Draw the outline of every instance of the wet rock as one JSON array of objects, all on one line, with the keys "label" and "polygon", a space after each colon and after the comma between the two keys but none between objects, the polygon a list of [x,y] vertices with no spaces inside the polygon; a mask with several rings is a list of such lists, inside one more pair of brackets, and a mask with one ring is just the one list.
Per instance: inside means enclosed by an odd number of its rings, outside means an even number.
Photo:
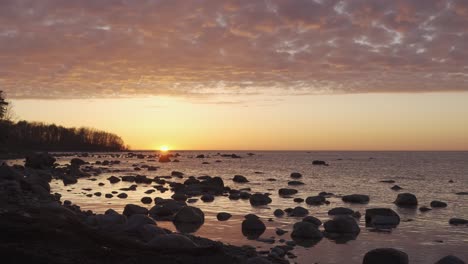
[{"label": "wet rock", "polygon": [[275,233],[280,236],[284,235],[284,234],[288,232],[284,230],[279,228],[276,228],[276,229]]},{"label": "wet rock", "polygon": [[185,201],[187,200],[187,196],[183,193],[175,193],[170,197],[173,199],[177,201]]},{"label": "wet rock", "polygon": [[203,154],[199,154],[201,155],[197,155],[196,158],[205,158],[205,155]]},{"label": "wet rock", "polygon": [[293,186],[297,186],[304,185],[304,183],[300,181],[290,181],[289,180],[288,185]]},{"label": "wet rock", "polygon": [[68,185],[76,184],[78,181],[75,177],[68,175],[63,175],[62,178],[63,182],[65,186]]},{"label": "wet rock", "polygon": [[300,203],[304,202],[304,199],[300,198],[294,198],[294,200],[293,201],[297,203]]},{"label": "wet rock", "polygon": [[135,176],[122,176],[121,179],[122,181],[129,182],[135,182]]},{"label": "wet rock", "polygon": [[111,209],[109,209],[103,214],[98,215],[94,216],[94,221],[97,225],[99,228],[109,230],[114,230],[117,228],[121,228],[127,222],[127,218],[123,215],[118,214],[117,212]]},{"label": "wet rock", "polygon": [[451,255],[449,255],[444,257],[435,263],[436,264],[465,264],[465,262],[459,258],[455,256]]},{"label": "wet rock", "polygon": [[370,209],[366,210],[365,218],[366,226],[374,226],[372,227],[381,226],[385,227],[389,226],[392,227],[396,227],[400,222],[400,218],[398,214],[394,211],[392,209],[386,208],[374,208]]},{"label": "wet rock", "polygon": [[215,200],[213,199],[215,199],[213,195],[209,194],[204,194],[201,198],[202,201],[205,202],[211,202]]},{"label": "wet rock", "polygon": [[449,220],[449,224],[454,225],[468,225],[468,220],[459,218],[452,218]]},{"label": "wet rock", "polygon": [[171,174],[171,176],[181,178],[183,178],[184,175],[185,174],[179,171],[172,171]]},{"label": "wet rock", "polygon": [[418,205],[418,201],[415,195],[410,193],[400,193],[394,202],[397,206],[402,207],[415,207]]},{"label": "wet rock", "polygon": [[110,177],[106,179],[112,184],[114,184],[121,181],[120,178],[113,176]]},{"label": "wet rock", "polygon": [[161,250],[176,249],[192,249],[198,247],[194,242],[185,236],[184,235],[176,234],[169,234],[167,235],[163,235],[154,237],[148,244],[150,247]]},{"label": "wet rock", "polygon": [[177,201],[170,199],[160,199],[156,200],[155,198],[156,205],[149,210],[149,215],[156,220],[163,221],[169,221],[173,220],[174,216],[181,208],[186,206],[187,205],[183,202]]},{"label": "wet rock", "polygon": [[423,212],[427,212],[432,210],[432,209],[426,206],[421,206],[419,209],[419,211]]},{"label": "wet rock", "polygon": [[326,200],[327,199],[323,196],[319,196],[321,195],[317,196],[311,196],[306,198],[305,202],[309,205],[321,205],[325,204]]},{"label": "wet rock", "polygon": [[293,195],[297,193],[298,193],[298,191],[294,189],[286,188],[280,188],[278,192],[280,196],[286,196]]},{"label": "wet rock", "polygon": [[307,216],[301,221],[311,223],[315,225],[317,228],[321,226],[322,225],[322,221],[315,217],[311,216]]},{"label": "wet rock", "polygon": [[408,264],[409,260],[408,255],[404,252],[391,248],[378,248],[380,249],[375,249],[370,251],[366,253],[363,260],[363,264]]},{"label": "wet rock", "polygon": [[266,258],[264,257],[252,257],[254,258],[249,258],[246,263],[247,264],[272,264],[272,262]]},{"label": "wet rock", "polygon": [[306,209],[302,207],[295,207],[289,214],[289,216],[294,217],[303,217],[309,214],[309,211]]},{"label": "wet rock", "polygon": [[128,218],[125,228],[124,226],[124,231],[128,232],[132,232],[135,233],[139,231],[139,229],[146,225],[154,225],[156,224],[154,220],[142,214],[134,214],[128,217]]},{"label": "wet rock", "polygon": [[127,198],[129,196],[125,193],[121,193],[117,195],[118,198],[123,199]]},{"label": "wet rock", "polygon": [[272,202],[271,198],[267,195],[258,193],[251,195],[249,200],[251,205],[255,206],[259,206],[266,205]]},{"label": "wet rock", "polygon": [[94,195],[98,197],[99,197],[103,194],[100,192],[95,192]]},{"label": "wet rock", "polygon": [[30,168],[37,169],[47,169],[52,168],[56,160],[54,157],[47,153],[34,153],[36,154],[31,154],[26,157],[25,166]]},{"label": "wet rock", "polygon": [[276,209],[273,214],[277,217],[280,217],[284,215],[285,213],[284,211],[280,209]]},{"label": "wet rock", "polygon": [[468,192],[457,192],[456,195],[468,195]]},{"label": "wet rock", "polygon": [[431,207],[436,208],[443,208],[447,207],[447,203],[440,201],[434,200],[436,201],[432,201],[430,204]]},{"label": "wet rock", "polygon": [[319,160],[315,160],[311,163],[314,165],[319,166],[328,166],[330,165],[325,162],[326,161]]},{"label": "wet rock", "polygon": [[150,197],[142,197],[141,200],[142,203],[145,204],[151,204],[153,201],[154,200]]},{"label": "wet rock", "polygon": [[394,185],[394,186],[390,188],[393,190],[398,191],[404,189],[398,185]]},{"label": "wet rock", "polygon": [[217,214],[217,217],[218,221],[225,221],[229,220],[232,216],[231,214],[225,212],[221,212]]},{"label": "wet rock", "polygon": [[137,231],[139,235],[144,241],[148,242],[158,236],[170,234],[168,232],[162,228],[159,227],[153,224],[147,224],[142,226],[137,230]]},{"label": "wet rock", "polygon": [[291,173],[290,177],[294,179],[297,179],[302,178],[302,174],[297,172],[292,172],[294,173]]},{"label": "wet rock", "polygon": [[105,198],[111,198],[114,196],[111,194],[105,194]]},{"label": "wet rock", "polygon": [[132,204],[128,204],[124,207],[123,214],[127,217],[129,217],[136,214],[147,215],[148,213],[148,209],[137,205]]},{"label": "wet rock", "polygon": [[158,161],[161,163],[171,162],[170,157],[169,155],[162,155],[160,156]]},{"label": "wet rock", "polygon": [[248,215],[244,221],[242,223],[242,231],[243,235],[250,239],[256,239],[262,235],[265,232],[266,228],[265,224],[257,217],[253,215]]},{"label": "wet rock", "polygon": [[290,236],[294,239],[297,238],[306,239],[310,239],[315,240],[315,239],[319,240],[324,237],[323,236],[322,231],[318,230],[317,226],[311,223],[307,222],[299,222],[295,224],[294,223],[293,230]]},{"label": "wet rock", "polygon": [[245,176],[239,175],[235,175],[232,180],[237,183],[245,183],[249,182]]},{"label": "wet rock", "polygon": [[357,194],[353,194],[351,195],[347,195],[342,197],[342,199],[344,202],[351,203],[364,204],[368,203],[370,199],[368,195]]},{"label": "wet rock", "polygon": [[357,234],[361,231],[355,219],[349,216],[343,215],[341,215],[336,217],[332,220],[327,221],[324,225],[325,231],[329,233],[348,234]]},{"label": "wet rock", "polygon": [[348,208],[340,207],[336,207],[338,208],[334,208],[328,211],[328,215],[351,215],[355,212],[354,211]]},{"label": "wet rock", "polygon": [[395,183],[395,181],[393,180],[382,180],[379,182],[386,183]]},{"label": "wet rock", "polygon": [[79,166],[87,164],[88,163],[83,160],[78,158],[73,158],[70,162],[71,165]]},{"label": "wet rock", "polygon": [[204,222],[205,217],[203,211],[198,208],[190,206],[186,206],[184,207],[183,207],[178,211],[174,217],[174,223],[184,223],[199,224],[203,224]]}]

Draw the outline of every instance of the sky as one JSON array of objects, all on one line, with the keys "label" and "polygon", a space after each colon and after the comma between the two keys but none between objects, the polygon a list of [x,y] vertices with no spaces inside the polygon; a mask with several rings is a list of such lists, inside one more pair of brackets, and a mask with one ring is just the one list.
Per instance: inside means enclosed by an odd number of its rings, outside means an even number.
[{"label": "sky", "polygon": [[87,126],[118,133],[133,149],[159,149],[163,144],[173,149],[312,150],[468,150],[468,0],[271,0],[244,1],[224,0],[148,0],[144,1],[116,0],[84,1],[48,0],[1,0],[0,5],[0,87],[12,102],[18,119],[56,123],[68,126]]}]

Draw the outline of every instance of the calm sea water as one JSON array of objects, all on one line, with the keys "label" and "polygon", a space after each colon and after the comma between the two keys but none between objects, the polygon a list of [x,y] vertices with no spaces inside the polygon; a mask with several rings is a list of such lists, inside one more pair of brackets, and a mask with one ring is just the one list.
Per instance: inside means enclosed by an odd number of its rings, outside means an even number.
[{"label": "calm sea water", "polygon": [[[468,218],[468,196],[456,195],[455,192],[468,191],[468,152],[257,152],[251,157],[242,152],[234,152],[244,157],[240,159],[222,158],[215,154],[219,151],[203,152],[181,152],[180,163],[161,163],[147,160],[122,158],[120,164],[111,167],[124,171],[120,173],[107,173],[97,176],[97,181],[80,180],[78,184],[71,186],[64,186],[59,180],[52,183],[53,192],[60,192],[64,199],[70,200],[84,208],[103,213],[109,207],[121,212],[127,202],[142,205],[140,200],[146,190],[153,188],[149,185],[139,185],[136,191],[129,191],[127,199],[97,197],[87,198],[85,194],[100,191],[106,194],[132,184],[123,182],[112,185],[105,179],[112,175],[146,175],[150,177],[169,175],[174,170],[183,172],[188,176],[197,176],[206,175],[223,177],[225,184],[237,189],[249,187],[255,192],[271,192],[273,203],[264,207],[252,207],[248,201],[232,201],[225,197],[216,197],[215,202],[207,203],[200,201],[194,204],[205,212],[206,223],[194,234],[236,245],[252,245],[261,249],[270,249],[273,245],[250,240],[242,236],[241,223],[245,214],[254,213],[261,217],[267,226],[267,231],[261,236],[265,238],[275,237],[277,245],[280,238],[291,240],[290,232],[278,238],[274,230],[278,227],[291,231],[293,225],[302,218],[287,217],[277,218],[272,215],[276,208],[284,209],[289,207],[302,206],[309,209],[310,214],[324,221],[330,219],[326,212],[335,207],[342,206],[357,210],[364,214],[366,208],[381,207],[391,208],[398,212],[403,220],[413,219],[409,222],[402,221],[400,225],[390,233],[377,233],[366,229],[363,216],[359,222],[362,231],[356,239],[343,244],[338,244],[326,238],[310,248],[297,246],[293,252],[299,257],[293,261],[300,263],[361,263],[364,255],[369,250],[380,247],[391,247],[401,249],[409,254],[411,263],[431,263],[448,254],[456,255],[468,262],[468,226],[449,226],[448,221],[451,217]],[[324,191],[340,195],[344,195],[357,193],[370,195],[370,203],[366,205],[352,205],[343,203],[340,198],[330,198],[331,205],[317,206],[295,203],[292,198],[280,198],[277,193],[279,188],[288,187],[291,172],[302,172],[304,185],[293,187],[300,192],[292,197],[306,198]],[[401,191],[414,193],[418,198],[420,205],[428,205],[433,199],[448,202],[448,208],[437,209],[424,213],[410,209],[399,209],[393,203],[398,193],[389,188],[394,184],[382,183],[381,180],[395,180],[398,185],[405,188]],[[137,172],[133,171],[133,164],[160,166],[157,171],[151,172],[144,170]],[[216,214],[223,211],[234,215],[228,222],[217,222]],[[246,176],[251,182],[244,184],[236,184],[230,179],[237,174]],[[101,158],[91,157],[82,159],[90,162],[116,159],[108,157],[109,153],[101,153]],[[317,159],[324,160],[331,164],[327,167],[312,165],[312,161]],[[156,192],[148,196],[168,198],[173,194]],[[170,222],[158,222],[158,225],[175,230]],[[198,154],[210,155],[210,158],[201,159],[193,158]],[[72,157],[61,157],[59,163],[67,163]],[[266,178],[276,178],[277,182],[268,182]],[[93,188],[92,192],[83,191],[82,188]],[[104,182],[106,186],[98,187],[98,182]],[[273,218],[274,222],[268,222],[267,218]],[[218,158],[222,163],[214,163]],[[256,174],[259,170],[262,174]]]}]

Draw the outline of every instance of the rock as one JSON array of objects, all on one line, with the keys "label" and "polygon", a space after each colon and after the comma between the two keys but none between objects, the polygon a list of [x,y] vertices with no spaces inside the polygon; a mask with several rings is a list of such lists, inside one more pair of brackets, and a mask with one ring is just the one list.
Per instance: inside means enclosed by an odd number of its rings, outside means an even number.
[{"label": "rock", "polygon": [[111,198],[114,196],[111,194],[105,194],[105,198]]},{"label": "rock", "polygon": [[70,162],[71,165],[74,165],[79,166],[87,164],[84,160],[77,158],[73,158]]},{"label": "rock", "polygon": [[104,214],[100,214],[95,216],[95,221],[98,227],[102,229],[111,230],[122,227],[127,222],[127,218],[123,215],[118,214],[117,212],[111,209],[108,209]]},{"label": "rock", "polygon": [[435,263],[436,264],[465,264],[465,262],[457,257],[452,255],[449,255],[444,257]]},{"label": "rock", "polygon": [[167,231],[153,224],[147,224],[142,226],[136,231],[138,232],[140,237],[145,241],[148,242],[155,238],[156,236],[167,235],[168,233]]},{"label": "rock", "polygon": [[150,197],[142,197],[141,200],[142,203],[145,204],[151,204],[153,201],[154,200]]},{"label": "rock", "polygon": [[254,217],[255,216],[248,216],[242,223],[242,232],[247,238],[252,239],[256,239],[262,235],[265,232],[266,228],[265,224],[259,219]]},{"label": "rock", "polygon": [[418,205],[418,201],[415,195],[410,193],[400,193],[394,202],[397,206],[402,207],[415,207]]},{"label": "rock", "polygon": [[325,231],[329,233],[348,234],[357,234],[361,231],[355,219],[351,217],[346,215],[341,215],[343,216],[338,216],[336,217],[332,220],[327,221],[324,225]]},{"label": "rock", "polygon": [[321,226],[322,225],[322,221],[315,217],[311,216],[307,216],[301,221],[311,223],[315,225],[317,228]]},{"label": "rock", "polygon": [[148,209],[137,205],[132,204],[128,204],[124,207],[123,214],[127,217],[129,217],[136,214],[147,215],[148,213]]},{"label": "rock", "polygon": [[225,212],[221,212],[217,214],[217,217],[218,221],[225,221],[229,220],[232,216],[231,214]]},{"label": "rock", "polygon": [[368,195],[357,194],[353,194],[351,195],[347,195],[342,197],[342,199],[344,202],[351,203],[364,204],[368,203],[370,199]]},{"label": "rock", "polygon": [[276,229],[275,233],[280,236],[284,235],[284,234],[288,232],[284,230],[279,228],[276,228]]},{"label": "rock", "polygon": [[295,224],[294,223],[292,234],[291,232],[291,236],[294,240],[294,238],[309,239],[315,240],[319,240],[324,237],[323,236],[322,232],[319,231],[316,225],[313,224],[308,222],[299,222]]},{"label": "rock", "polygon": [[297,179],[302,178],[302,174],[297,172],[292,172],[294,173],[291,173],[290,177],[294,179]]},{"label": "rock", "polygon": [[185,174],[179,171],[172,171],[171,174],[171,176],[181,178],[183,178],[184,175]]},{"label": "rock", "polygon": [[249,182],[246,177],[245,177],[241,175],[235,175],[232,180],[237,183],[245,183]]},{"label": "rock", "polygon": [[167,235],[163,235],[154,237],[148,244],[150,247],[162,250],[175,249],[192,249],[198,247],[194,242],[185,236],[184,235],[176,234],[169,234]]},{"label": "rock", "polygon": [[135,214],[133,215],[132,215],[128,218],[127,223],[124,229],[127,232],[131,232],[135,233],[139,231],[139,229],[146,225],[150,224],[151,225],[156,225],[155,221],[145,215],[141,214]]},{"label": "rock", "polygon": [[395,183],[395,180],[382,180],[379,182],[386,183]]},{"label": "rock", "polygon": [[330,165],[325,162],[326,161],[319,160],[315,160],[311,163],[314,165],[319,166],[328,166]]},{"label": "rock", "polygon": [[443,208],[447,207],[447,203],[440,201],[434,200],[436,201],[432,201],[430,204],[431,207],[436,208]]},{"label": "rock", "polygon": [[36,154],[31,154],[26,157],[25,166],[30,168],[37,169],[48,169],[52,168],[56,160],[54,157],[47,153],[34,153]]},{"label": "rock", "polygon": [[196,158],[205,158],[205,155],[203,154],[199,154],[201,155],[197,155]]},{"label": "rock", "polygon": [[273,216],[279,217],[283,216],[285,213],[284,211],[280,209],[276,209],[273,214],[275,215]]},{"label": "rock", "polygon": [[457,192],[456,195],[468,195],[468,192]]},{"label": "rock", "polygon": [[395,186],[391,187],[391,189],[396,191],[400,190],[404,189],[403,188],[397,185],[393,185]]},{"label": "rock", "polygon": [[106,179],[112,184],[114,184],[121,181],[120,178],[113,176],[110,177]]},{"label": "rock", "polygon": [[266,205],[272,202],[271,198],[264,194],[257,193],[252,195],[251,195],[249,200],[251,205],[255,206],[259,206]]},{"label": "rock", "polygon": [[123,199],[127,198],[129,196],[125,193],[121,193],[117,195],[118,198]]},{"label": "rock", "polygon": [[298,193],[298,191],[294,189],[286,188],[280,188],[278,192],[280,196],[286,196],[293,195],[297,193]]},{"label": "rock", "polygon": [[257,257],[249,258],[246,263],[247,264],[272,264],[272,262],[266,258],[264,257],[258,257],[260,256]]},{"label": "rock", "polygon": [[369,226],[387,226],[396,227],[400,222],[400,218],[398,214],[394,211],[392,209],[386,208],[373,208],[371,209],[367,209],[366,212],[365,217],[366,225]]},{"label": "rock", "polygon": [[183,202],[177,201],[170,199],[158,199],[158,200],[155,198],[156,205],[149,210],[149,215],[156,220],[165,221],[169,220],[173,220],[173,216],[182,208],[186,206],[187,205]]},{"label": "rock", "polygon": [[185,201],[187,200],[187,196],[183,193],[175,193],[170,197],[173,199],[177,201]]},{"label": "rock", "polygon": [[468,220],[463,219],[459,218],[452,218],[449,220],[449,224],[454,225],[468,225]]},{"label": "rock", "polygon": [[289,180],[288,185],[293,186],[305,185],[304,184],[304,183],[300,181],[290,181]]},{"label": "rock", "polygon": [[162,155],[160,156],[158,161],[161,163],[171,162],[169,155]]},{"label": "rock", "polygon": [[62,179],[65,186],[68,185],[75,184],[79,181],[76,178],[69,175],[66,175],[66,174],[62,176]]},{"label": "rock", "polygon": [[215,199],[213,195],[209,194],[204,194],[201,198],[202,201],[205,202],[211,202],[215,200],[213,199]]},{"label": "rock", "polygon": [[182,223],[199,224],[203,224],[205,219],[204,213],[198,208],[190,206],[185,206],[178,211],[174,217],[174,223]]},{"label": "rock", "polygon": [[325,204],[326,200],[327,199],[323,196],[309,196],[311,197],[307,197],[305,201],[308,205],[321,205]]},{"label": "rock", "polygon": [[432,209],[426,206],[423,206],[419,208],[419,211],[424,212],[431,211]]},{"label": "rock", "polygon": [[409,259],[407,254],[399,250],[398,250],[391,248],[379,248],[370,251],[366,253],[363,260],[363,264],[407,264],[409,263]]},{"label": "rock", "polygon": [[297,203],[301,203],[304,202],[304,199],[300,198],[294,198],[293,201]]},{"label": "rock", "polygon": [[351,215],[355,212],[354,211],[348,208],[340,207],[336,207],[338,208],[334,208],[328,211],[328,215]]},{"label": "rock", "polygon": [[309,211],[306,209],[302,207],[295,207],[289,214],[289,216],[294,217],[303,217],[309,214]]}]

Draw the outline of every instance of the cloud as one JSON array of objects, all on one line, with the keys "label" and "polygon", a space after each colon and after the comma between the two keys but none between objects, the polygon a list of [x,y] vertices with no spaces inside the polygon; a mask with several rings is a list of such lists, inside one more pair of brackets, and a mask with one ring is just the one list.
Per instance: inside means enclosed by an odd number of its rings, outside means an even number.
[{"label": "cloud", "polygon": [[102,98],[159,95],[193,97],[270,94],[291,95],[298,94],[463,91],[468,91],[468,3],[462,0],[294,0],[237,1],[233,0],[198,0],[194,1],[172,0],[122,1],[6,0],[0,2],[0,87],[13,98]]}]

